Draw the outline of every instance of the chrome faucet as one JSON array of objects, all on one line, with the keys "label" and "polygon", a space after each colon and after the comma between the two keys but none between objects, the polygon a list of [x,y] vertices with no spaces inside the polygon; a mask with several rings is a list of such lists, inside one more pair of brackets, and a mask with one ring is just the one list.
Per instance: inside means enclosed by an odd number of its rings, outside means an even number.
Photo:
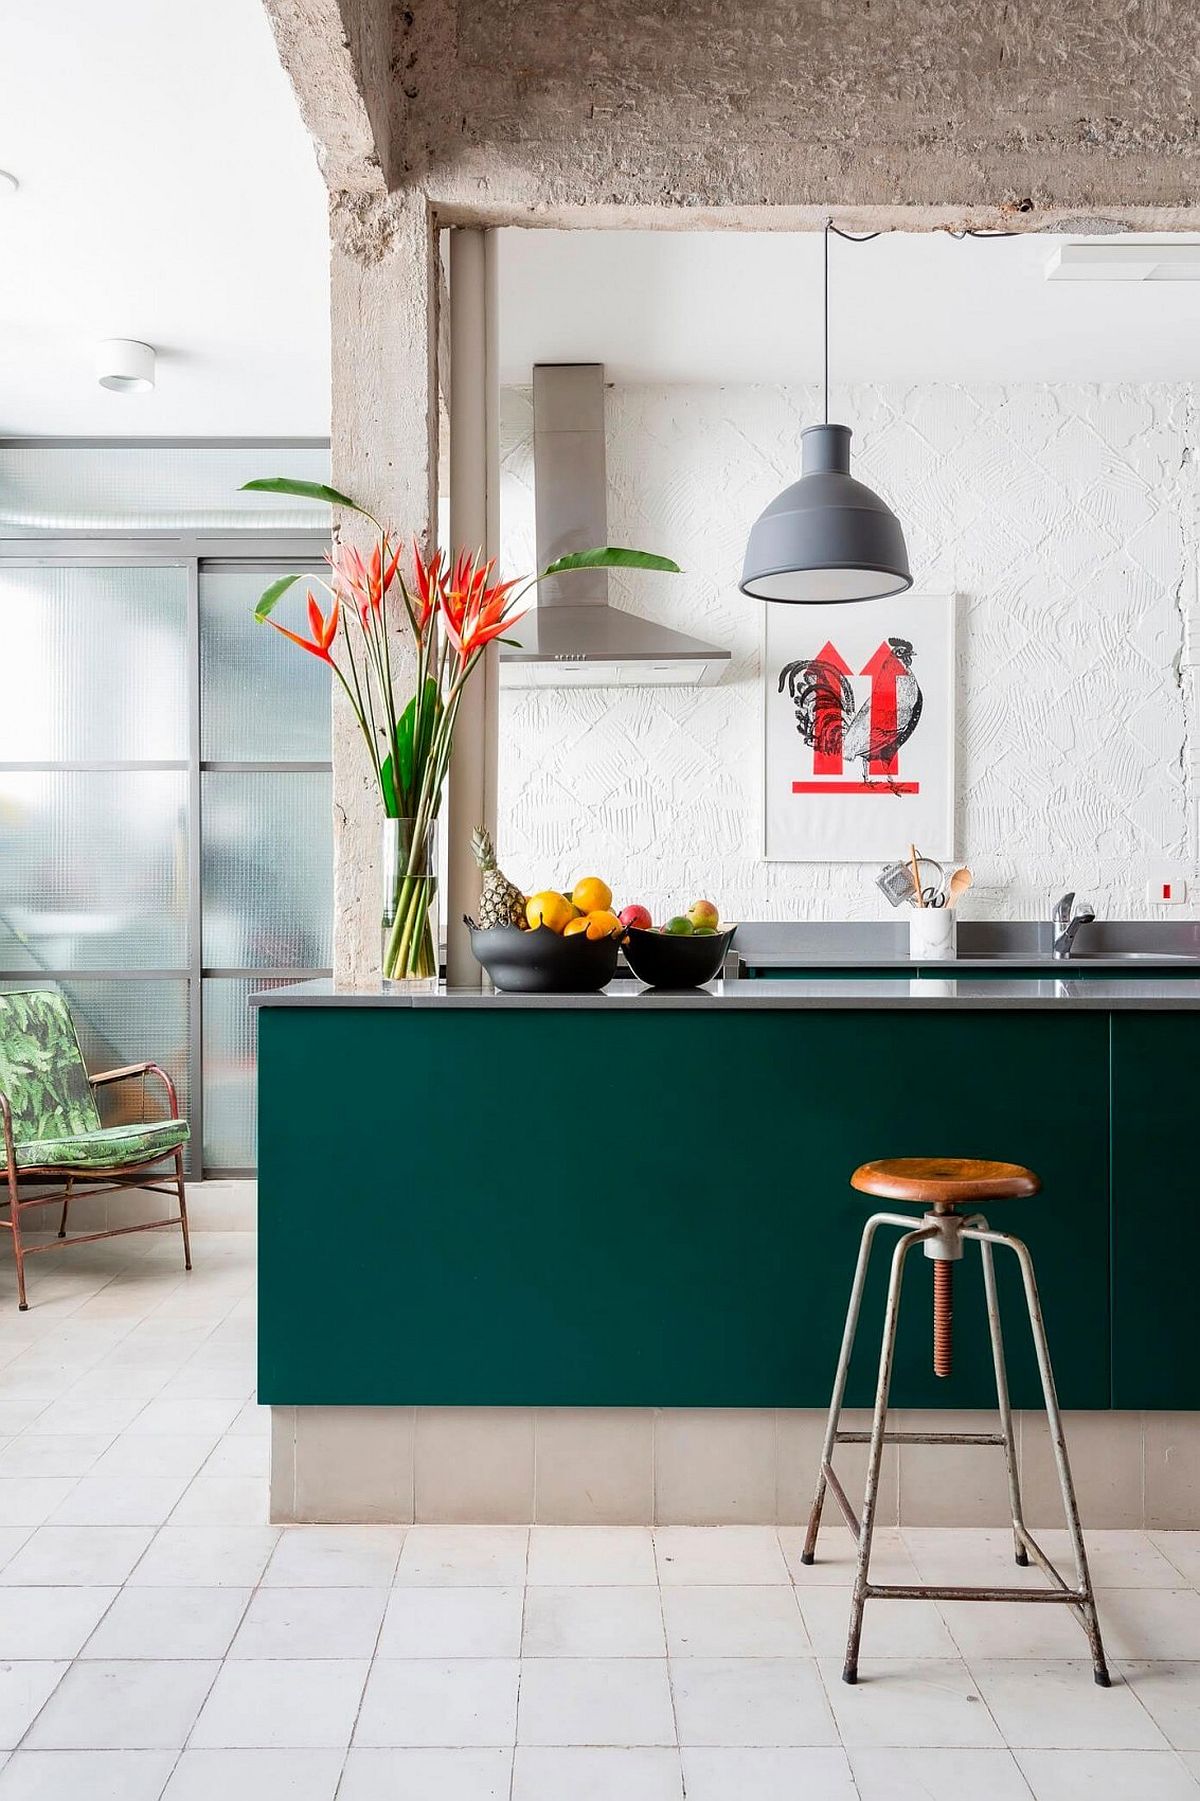
[{"label": "chrome faucet", "polygon": [[1094,910],[1089,902],[1083,901],[1076,906],[1076,897],[1074,891],[1067,891],[1054,905],[1051,915],[1051,922],[1053,934],[1052,953],[1056,960],[1070,959],[1076,933],[1082,925],[1093,922],[1095,918]]}]

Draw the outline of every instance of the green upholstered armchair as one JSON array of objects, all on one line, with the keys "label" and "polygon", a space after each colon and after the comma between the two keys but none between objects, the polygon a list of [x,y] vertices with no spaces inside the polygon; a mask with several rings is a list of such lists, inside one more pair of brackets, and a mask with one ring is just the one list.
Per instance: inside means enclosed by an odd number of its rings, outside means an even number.
[{"label": "green upholstered armchair", "polygon": [[[176,1224],[182,1228],[185,1268],[191,1269],[182,1154],[190,1129],[179,1116],[175,1085],[163,1069],[152,1063],[137,1064],[88,1076],[70,1011],[62,995],[52,991],[0,992],[0,1127],[7,1178],[9,1218],[0,1222],[12,1232],[20,1309],[27,1310],[24,1259],[35,1252]],[[66,1237],[68,1210],[78,1182],[107,1185],[85,1188],[89,1197],[135,1187],[178,1197],[179,1214],[166,1219]],[[151,1075],[164,1084],[169,1117],[142,1123],[102,1127],[94,1093],[99,1086]],[[32,1209],[63,1203],[57,1239],[28,1245],[22,1242],[21,1215]],[[172,1159],[175,1172],[167,1187],[139,1179],[139,1173]],[[61,1190],[19,1198],[20,1182],[37,1184],[66,1182]]]}]

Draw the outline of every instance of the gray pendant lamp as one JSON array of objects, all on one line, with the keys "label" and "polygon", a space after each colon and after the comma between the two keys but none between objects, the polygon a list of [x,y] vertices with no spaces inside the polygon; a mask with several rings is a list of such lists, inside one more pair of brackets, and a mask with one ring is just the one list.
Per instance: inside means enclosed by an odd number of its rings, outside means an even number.
[{"label": "gray pendant lamp", "polygon": [[853,602],[898,594],[913,584],[904,537],[898,518],[878,495],[850,475],[850,428],[829,422],[829,237],[833,221],[827,221],[824,234],[824,422],[802,432],[802,475],[767,507],[750,529],[740,588],[748,596],[769,601],[802,604]]}]

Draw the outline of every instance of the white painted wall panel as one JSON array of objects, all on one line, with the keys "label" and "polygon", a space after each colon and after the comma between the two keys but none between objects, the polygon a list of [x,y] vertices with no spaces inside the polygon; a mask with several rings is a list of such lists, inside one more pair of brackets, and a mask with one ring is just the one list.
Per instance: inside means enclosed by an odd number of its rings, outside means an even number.
[{"label": "white painted wall panel", "polygon": [[[1195,865],[1197,775],[1191,726],[1197,550],[1196,395],[1192,385],[869,387],[833,392],[833,416],[853,425],[855,470],[889,500],[904,521],[917,587],[959,592],[957,846],[977,878],[967,913],[1008,918],[1041,917],[1050,898],[1072,885],[1108,917],[1145,917],[1147,871],[1169,861]],[[686,567],[685,577],[613,576],[614,601],[731,647],[733,664],[717,688],[506,692],[502,701],[499,836],[502,865],[526,887],[567,884],[584,871],[605,874],[622,900],[641,899],[659,915],[704,892],[730,917],[889,917],[868,865],[766,865],[761,861],[760,608],[736,590],[748,523],[799,468],[799,431],[819,417],[813,388],[620,386],[609,391],[610,541],[666,551]],[[516,570],[533,566],[532,425],[528,391],[508,390],[502,408],[502,523],[505,564]],[[1184,913],[1200,914],[1195,884]]]}]

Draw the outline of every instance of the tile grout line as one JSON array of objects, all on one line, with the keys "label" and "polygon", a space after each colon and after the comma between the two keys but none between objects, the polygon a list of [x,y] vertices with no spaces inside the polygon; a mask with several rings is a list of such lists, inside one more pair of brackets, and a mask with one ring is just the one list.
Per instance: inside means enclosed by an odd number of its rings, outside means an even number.
[{"label": "tile grout line", "polygon": [[[523,1573],[520,1633],[518,1645],[516,1694],[513,1721],[513,1743],[508,1786],[508,1801],[513,1801],[515,1794],[516,1764],[516,1753],[520,1730],[521,1693],[525,1656],[524,1650],[526,1621],[528,1605],[530,1564],[533,1538],[533,1528],[526,1528],[525,1551]],[[536,1491],[535,1487],[535,1509],[536,1513]]]},{"label": "tile grout line", "polygon": [[334,1791],[333,1801],[340,1795],[361,1715],[366,1692],[377,1661],[379,1645],[387,1618],[393,1596],[396,1592],[396,1580],[399,1564],[408,1535],[408,1528],[404,1526],[391,1571],[389,1584],[384,1591],[384,1604],[372,1649],[367,1659],[363,1682]]},{"label": "tile grout line", "polygon": [[651,1527],[651,1547],[655,1570],[660,1622],[663,1634],[663,1643],[666,1672],[673,1722],[677,1766],[681,1795],[686,1797],[686,1775],[676,1694],[674,1665],[666,1619],[665,1601],[658,1558],[657,1530]]}]

